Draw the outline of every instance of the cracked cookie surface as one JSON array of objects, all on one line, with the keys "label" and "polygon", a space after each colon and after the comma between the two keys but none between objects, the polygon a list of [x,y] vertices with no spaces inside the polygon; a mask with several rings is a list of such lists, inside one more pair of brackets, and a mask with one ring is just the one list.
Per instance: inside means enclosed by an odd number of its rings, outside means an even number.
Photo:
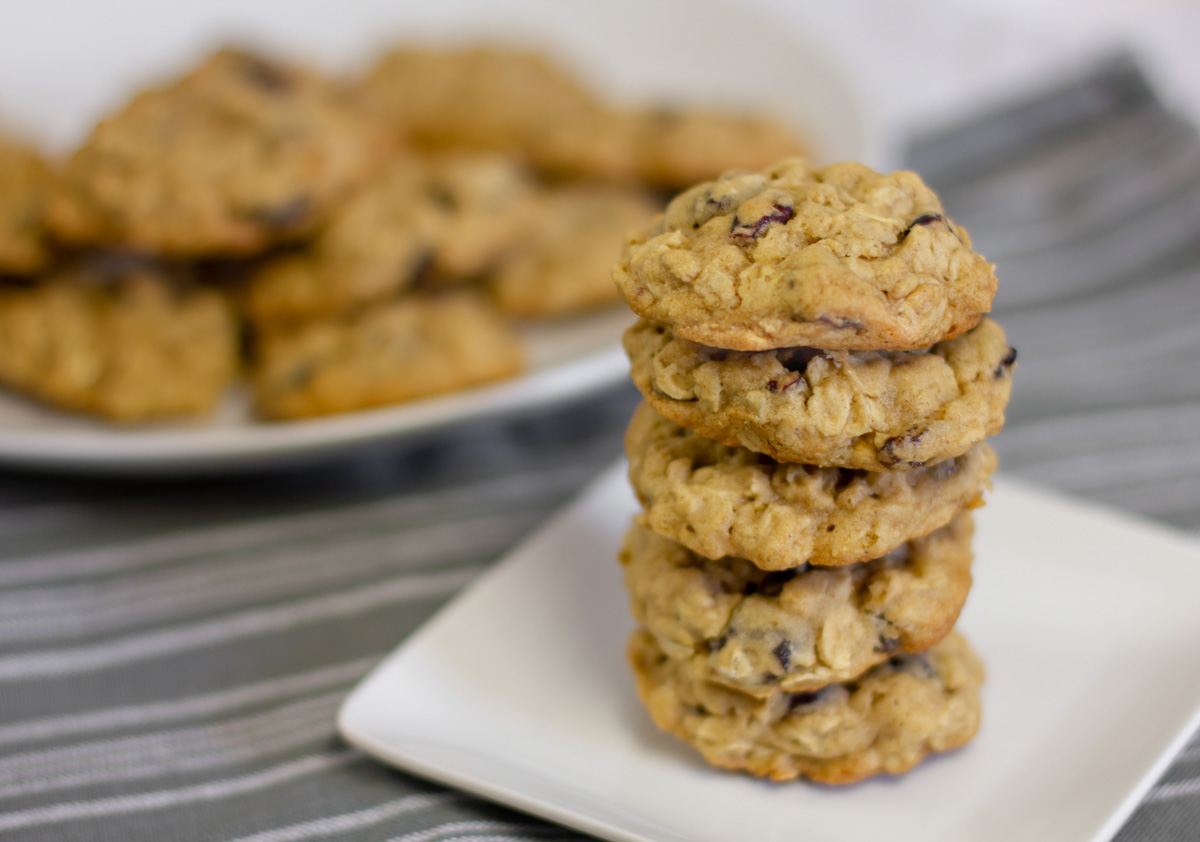
[{"label": "cracked cookie surface", "polygon": [[48,219],[56,235],[72,243],[118,245],[174,256],[247,254],[311,233],[355,184],[371,173],[384,147],[373,125],[344,106],[330,84],[307,71],[234,50],[221,50],[179,81],[141,93],[117,113],[101,121],[64,168],[60,186],[49,202]]},{"label": "cracked cookie surface", "polygon": [[136,271],[117,278],[98,277],[83,269],[56,276],[31,286],[0,288],[0,380],[14,389],[55,406],[95,414],[117,421],[131,422],[204,413],[213,408],[237,371],[238,336],[235,322],[223,298],[212,290],[177,285],[170,279],[149,271]]},{"label": "cracked cookie surface", "polygon": [[964,638],[953,632],[924,654],[893,657],[856,679],[809,693],[776,693],[762,700],[693,675],[691,662],[668,658],[646,632],[635,632],[628,647],[639,694],[656,725],[696,748],[710,764],[777,780],[789,780],[801,776],[825,783],[844,784],[882,773],[898,774],[909,770],[930,753],[947,751],[965,745],[977,732],[980,719],[979,688],[984,678],[983,666]]},{"label": "cracked cookie surface", "polygon": [[978,505],[997,461],[989,445],[979,443],[960,456],[904,472],[872,472],[779,462],[744,447],[731,447],[705,438],[664,418],[643,402],[636,410],[625,436],[630,481],[644,507],[638,523],[710,559],[732,556],[745,559],[766,570],[784,570],[805,564],[838,566],[879,558],[910,539],[921,537],[945,525],[961,510]]},{"label": "cracked cookie surface", "polygon": [[955,457],[1002,428],[1016,356],[996,322],[986,318],[970,332],[921,352],[852,352],[789,348],[756,353],[723,351],[676,337],[667,326],[642,320],[626,331],[623,344],[630,359],[633,382],[659,414],[704,436],[731,446],[743,446],[781,461],[879,471],[909,469]]},{"label": "cracked cookie surface", "polygon": [[882,558],[837,568],[807,566],[769,573],[739,558],[706,559],[672,541],[635,524],[627,533],[620,556],[634,616],[669,657],[691,661],[694,674],[756,696],[815,690],[833,682],[849,680],[898,652],[922,652],[950,632],[965,602],[971,583],[971,517],[963,513],[939,531],[901,546]]},{"label": "cracked cookie surface", "polygon": [[522,369],[523,355],[519,338],[481,295],[469,291],[410,296],[357,315],[262,331],[251,376],[256,410],[265,418],[298,418],[376,407],[443,393],[512,376]]},{"label": "cracked cookie surface", "polygon": [[970,330],[989,309],[997,287],[992,266],[972,249],[967,233],[947,218],[936,195],[912,172],[881,174],[853,162],[816,169],[800,159],[788,159],[761,173],[734,171],[713,182],[698,185],[673,199],[660,219],[629,240],[614,276],[623,298],[641,316],[670,325],[678,336],[713,347],[749,351],[795,346],[857,350],[916,350]]}]

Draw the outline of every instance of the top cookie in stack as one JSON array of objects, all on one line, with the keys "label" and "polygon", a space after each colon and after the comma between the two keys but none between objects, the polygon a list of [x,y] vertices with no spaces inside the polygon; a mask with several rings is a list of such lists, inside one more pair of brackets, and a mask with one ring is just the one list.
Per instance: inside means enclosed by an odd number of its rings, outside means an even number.
[{"label": "top cookie in stack", "polygon": [[680,337],[703,344],[747,352],[799,345],[834,350],[915,350],[958,335],[974,326],[990,308],[997,284],[992,266],[972,250],[968,234],[944,217],[939,199],[914,173],[879,174],[860,164],[844,163],[818,169],[799,159],[787,159],[763,173],[731,172],[716,181],[699,185],[676,197],[656,224],[632,242],[615,279],[626,302],[639,315],[669,324]]}]

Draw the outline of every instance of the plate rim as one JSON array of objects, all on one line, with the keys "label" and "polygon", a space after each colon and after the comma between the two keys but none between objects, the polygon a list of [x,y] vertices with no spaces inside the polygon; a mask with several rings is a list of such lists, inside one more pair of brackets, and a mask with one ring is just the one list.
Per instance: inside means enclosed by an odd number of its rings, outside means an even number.
[{"label": "plate rim", "polygon": [[334,455],[359,446],[444,431],[479,418],[501,418],[537,406],[552,406],[615,385],[628,377],[628,363],[620,344],[614,344],[578,358],[497,383],[464,389],[433,397],[376,408],[313,418],[219,427],[146,429],[120,427],[8,432],[0,429],[0,464],[21,468],[121,475],[148,475],[182,472],[192,475],[265,467]]}]

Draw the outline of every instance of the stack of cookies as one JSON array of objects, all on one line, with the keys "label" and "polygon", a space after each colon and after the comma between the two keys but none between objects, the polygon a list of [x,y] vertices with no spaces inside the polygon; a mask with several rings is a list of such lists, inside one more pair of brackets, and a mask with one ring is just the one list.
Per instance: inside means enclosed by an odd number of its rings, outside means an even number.
[{"label": "stack of cookies", "polygon": [[817,168],[793,158],[760,173],[734,172],[681,193],[649,228],[632,236],[614,275],[622,296],[641,319],[624,337],[635,383],[644,396],[625,436],[631,481],[643,508],[620,553],[638,629],[629,649],[641,697],[658,725],[697,748],[711,764],[781,780],[802,776],[836,784],[907,770],[928,754],[964,745],[978,729],[983,666],[954,626],[971,586],[971,509],[979,505],[997,460],[984,439],[1002,428],[1015,356],[998,324],[985,317],[997,288],[993,268],[944,214],[937,196],[913,173],[880,174],[856,163]]}]

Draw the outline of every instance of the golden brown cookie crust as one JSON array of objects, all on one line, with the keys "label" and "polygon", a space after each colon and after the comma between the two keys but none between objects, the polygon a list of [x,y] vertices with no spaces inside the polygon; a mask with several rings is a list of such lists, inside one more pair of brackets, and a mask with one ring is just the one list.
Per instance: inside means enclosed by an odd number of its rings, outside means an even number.
[{"label": "golden brown cookie crust", "polygon": [[710,764],[781,781],[803,776],[822,783],[847,784],[881,773],[898,774],[909,770],[930,753],[950,751],[967,743],[977,732],[980,720],[979,688],[985,676],[982,665],[963,637],[953,633],[922,655],[900,656],[881,664],[854,681],[830,686],[817,693],[778,693],[762,700],[693,676],[690,662],[671,659],[658,648],[649,633],[636,632],[627,650],[636,675],[638,692],[656,725],[696,748]]},{"label": "golden brown cookie crust", "polygon": [[912,172],[881,174],[859,164],[845,163],[817,169],[799,159],[787,159],[763,172],[731,172],[716,181],[697,186],[676,197],[658,221],[630,239],[614,276],[623,298],[641,316],[670,325],[678,336],[713,347],[749,351],[795,346],[856,350],[912,350],[924,348],[971,329],[990,308],[997,286],[992,266],[972,249],[968,234],[946,217],[938,197]]},{"label": "golden brown cookie crust", "polygon": [[963,513],[944,528],[897,548],[883,558],[839,568],[803,567],[768,573],[740,558],[705,559],[668,539],[636,525],[627,533],[620,557],[635,619],[654,636],[657,645],[671,658],[692,660],[694,674],[762,698],[781,691],[804,692],[853,678],[899,652],[921,652],[943,638],[954,626],[971,586],[971,517]]},{"label": "golden brown cookie crust", "polygon": [[547,190],[532,205],[526,233],[512,253],[489,278],[488,284],[501,310],[519,317],[540,318],[593,309],[617,301],[618,296],[611,278],[611,269],[619,254],[617,245],[628,231],[642,224],[653,215],[653,205],[643,191],[580,185]]},{"label": "golden brown cookie crust", "polygon": [[560,115],[535,134],[527,153],[532,167],[552,180],[578,180],[601,183],[635,185],[641,180],[641,149],[646,123],[643,111],[613,108],[598,102],[585,102]]},{"label": "golden brown cookie crust", "polygon": [[591,102],[591,95],[571,75],[544,55],[527,50],[477,46],[438,49],[417,46],[397,48],[382,57],[359,85],[359,94],[370,110],[391,126],[395,135],[406,142],[433,149],[464,148],[499,150],[526,158],[547,127]]},{"label": "golden brown cookie crust", "polygon": [[535,222],[537,190],[528,173],[507,155],[476,153],[438,155],[428,159],[421,190],[438,212],[434,233],[431,270],[438,279],[481,279],[509,257]]},{"label": "golden brown cookie crust", "polygon": [[412,285],[431,250],[435,216],[428,204],[411,200],[417,194],[416,175],[411,164],[406,162],[390,166],[374,181],[348,200],[331,224],[302,250],[270,259],[257,268],[240,294],[241,309],[252,323],[262,325],[336,316],[370,302],[389,297]]},{"label": "golden brown cookie crust", "polygon": [[99,415],[118,422],[138,422],[160,418],[201,414],[212,410],[236,373],[238,337],[235,324],[223,297],[210,290],[175,286],[169,279],[148,271],[136,271],[118,279],[100,278],[83,269],[24,288],[12,287],[0,290],[0,380],[15,390],[58,407]]},{"label": "golden brown cookie crust", "polygon": [[255,408],[262,417],[277,419],[300,418],[357,410],[417,399],[513,376],[523,368],[523,355],[519,339],[481,295],[469,291],[407,297],[358,315],[265,331],[259,338],[252,378]]},{"label": "golden brown cookie crust", "polygon": [[53,172],[45,161],[31,148],[13,139],[0,136],[0,274],[28,275],[46,267],[50,261],[50,253],[45,234],[44,206],[54,182]]},{"label": "golden brown cookie crust", "polygon": [[55,235],[69,242],[84,244],[117,244],[171,256],[244,255],[311,233],[355,185],[372,172],[383,151],[382,137],[371,123],[346,107],[328,82],[303,69],[278,64],[233,49],[219,52],[178,81],[142,92],[119,112],[101,121],[66,165],[61,184],[49,203],[48,218]]},{"label": "golden brown cookie crust", "polygon": [[962,455],[905,472],[872,472],[780,462],[743,447],[731,447],[705,438],[664,418],[645,402],[637,408],[624,438],[630,481],[643,506],[639,523],[709,559],[731,556],[745,559],[766,570],[784,570],[804,564],[840,566],[869,560],[885,555],[906,541],[921,537],[947,524],[961,510],[979,505],[997,461],[993,450],[981,442]]},{"label": "golden brown cookie crust", "polygon": [[623,335],[633,381],[651,406],[663,416],[702,435],[731,446],[743,446],[781,461],[873,471],[905,470],[958,456],[1003,427],[1015,355],[998,324],[986,318],[972,331],[922,352],[864,352],[782,349],[758,353],[721,351],[678,338],[666,326],[642,320]]},{"label": "golden brown cookie crust", "polygon": [[728,113],[689,109],[657,109],[645,113],[638,154],[638,175],[642,180],[665,188],[682,189],[699,182],[714,179],[730,169],[761,170],[786,157],[805,154],[805,144],[798,135],[780,122],[761,115]]},{"label": "golden brown cookie crust", "polygon": [[469,156],[405,156],[395,160],[347,201],[324,230],[305,249],[270,260],[255,272],[242,297],[243,310],[251,321],[260,325],[333,317],[390,297],[411,287],[419,279],[442,281],[482,275],[505,258],[526,228],[534,187],[519,167],[501,155],[483,153]]},{"label": "golden brown cookie crust", "polygon": [[555,120],[537,135],[536,142],[528,153],[533,166],[553,177],[579,178],[611,182],[640,182],[666,190],[680,190],[701,181],[713,179],[728,169],[762,169],[787,156],[803,154],[805,143],[787,127],[762,115],[723,113],[691,109],[621,109],[590,102]]}]

